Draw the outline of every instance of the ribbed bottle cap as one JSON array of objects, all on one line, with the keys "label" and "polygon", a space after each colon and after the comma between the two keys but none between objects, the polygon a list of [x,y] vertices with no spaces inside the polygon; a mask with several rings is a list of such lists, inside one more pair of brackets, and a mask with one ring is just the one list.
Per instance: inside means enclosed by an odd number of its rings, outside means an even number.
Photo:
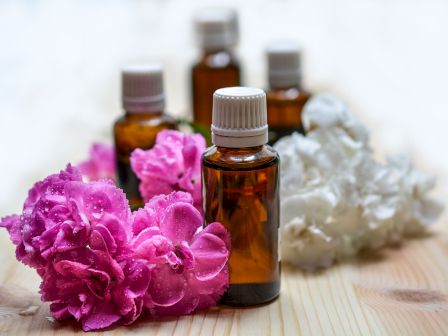
[{"label": "ribbed bottle cap", "polygon": [[293,43],[285,42],[278,42],[269,46],[267,50],[268,68],[268,79],[270,87],[277,88],[285,88],[298,85],[300,83],[301,71],[301,51],[299,47]]},{"label": "ribbed bottle cap", "polygon": [[248,87],[229,87],[216,90],[213,97],[212,132],[212,141],[215,145],[224,147],[237,148],[252,147],[266,144],[268,140],[268,130],[265,92],[261,89]]},{"label": "ribbed bottle cap", "polygon": [[127,66],[122,69],[122,105],[125,110],[131,112],[155,112],[162,111],[164,107],[163,75],[162,66],[159,64],[142,64],[140,65],[131,65]]},{"label": "ribbed bottle cap", "polygon": [[211,8],[202,10],[195,16],[195,25],[198,44],[204,49],[210,49],[230,47],[236,45],[238,40],[238,18],[235,10],[227,8]]}]

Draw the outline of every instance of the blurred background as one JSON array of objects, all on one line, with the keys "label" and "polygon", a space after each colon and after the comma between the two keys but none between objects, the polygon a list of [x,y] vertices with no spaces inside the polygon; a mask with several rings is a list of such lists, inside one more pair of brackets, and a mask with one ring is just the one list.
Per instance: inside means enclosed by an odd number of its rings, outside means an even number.
[{"label": "blurred background", "polygon": [[243,67],[243,84],[253,86],[266,87],[264,48],[272,40],[285,39],[297,41],[304,49],[304,86],[315,92],[330,91],[342,97],[371,131],[375,151],[382,155],[402,152],[412,155],[415,163],[426,172],[439,175],[439,194],[447,196],[448,156],[444,150],[448,140],[447,78],[448,72],[448,2],[444,0],[235,0],[218,1],[144,0],[77,0],[69,1],[47,0],[0,0],[0,148],[1,168],[0,215],[20,210],[27,191],[35,181],[63,168],[67,162],[77,163],[85,157],[92,141],[111,141],[111,125],[121,113],[119,90],[119,71],[121,66],[130,62],[162,61],[165,68],[165,88],[167,96],[167,111],[176,116],[190,115],[190,68],[199,53],[194,41],[192,17],[199,8],[214,6],[232,7],[238,11],[240,26],[240,41],[237,51]]}]

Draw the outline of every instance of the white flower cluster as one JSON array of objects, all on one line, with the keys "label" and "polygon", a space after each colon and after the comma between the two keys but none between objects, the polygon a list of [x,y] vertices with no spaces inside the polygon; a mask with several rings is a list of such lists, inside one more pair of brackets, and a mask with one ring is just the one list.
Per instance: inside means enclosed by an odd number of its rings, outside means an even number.
[{"label": "white flower cluster", "polygon": [[369,145],[368,131],[350,112],[342,102],[330,95],[322,94],[316,96],[307,103],[303,112],[303,122],[307,133],[306,137],[296,133],[281,139],[275,146],[281,157],[281,215],[282,259],[298,267],[308,270],[329,266],[336,260],[356,254],[361,248],[376,248],[400,241],[403,236],[420,233],[439,216],[443,208],[441,204],[429,198],[428,193],[434,186],[435,180],[424,175],[414,169],[409,160],[401,157],[390,159],[384,164],[374,160]]}]

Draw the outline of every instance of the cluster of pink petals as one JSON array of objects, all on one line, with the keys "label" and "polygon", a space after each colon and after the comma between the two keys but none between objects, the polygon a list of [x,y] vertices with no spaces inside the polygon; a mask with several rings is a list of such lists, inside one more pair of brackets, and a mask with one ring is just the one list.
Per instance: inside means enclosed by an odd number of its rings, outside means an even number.
[{"label": "cluster of pink petals", "polygon": [[83,177],[84,177],[89,181],[94,181],[102,179],[110,179],[114,181],[116,179],[115,160],[115,150],[113,145],[101,143],[94,143],[91,147],[89,153],[89,158],[77,165],[77,167]]},{"label": "cluster of pink petals", "polygon": [[190,193],[193,198],[195,206],[201,211],[202,207],[201,184],[201,157],[205,149],[205,139],[199,134],[187,135],[181,132],[172,130],[165,130],[158,133],[155,146],[148,150],[136,149],[131,155],[130,161],[132,169],[140,180],[140,192],[145,202],[157,195],[164,194],[168,194],[173,191],[182,191]]},{"label": "cluster of pink petals", "polygon": [[179,192],[155,197],[141,210],[131,214],[125,194],[107,179],[88,183],[83,182],[79,171],[69,165],[65,170],[36,183],[30,191],[21,215],[14,215],[2,219],[0,226],[6,227],[16,248],[17,259],[36,269],[42,279],[40,289],[42,300],[51,302],[50,308],[54,318],[63,319],[71,316],[80,322],[84,331],[107,328],[112,325],[129,324],[136,320],[145,309],[156,315],[176,315],[185,314],[214,305],[228,286],[228,273],[226,264],[229,254],[229,235],[220,223],[211,224],[198,233],[203,218],[194,205],[190,194]]},{"label": "cluster of pink petals", "polygon": [[181,315],[188,314],[198,309],[203,309],[214,305],[227,288],[228,284],[228,276],[227,261],[229,256],[230,242],[230,236],[224,227],[219,223],[212,223],[196,234],[203,222],[203,218],[200,212],[194,207],[191,194],[182,192],[174,192],[168,195],[160,195],[153,198],[147,203],[144,208],[134,212],[132,224],[133,237],[131,246],[134,252],[135,259],[146,262],[154,270],[145,301],[145,306],[153,311],[158,315]]}]

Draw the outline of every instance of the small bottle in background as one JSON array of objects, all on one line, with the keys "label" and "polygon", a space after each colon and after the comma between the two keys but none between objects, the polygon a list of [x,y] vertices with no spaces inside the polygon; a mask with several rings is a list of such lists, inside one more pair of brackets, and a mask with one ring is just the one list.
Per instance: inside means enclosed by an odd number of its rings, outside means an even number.
[{"label": "small bottle in background", "polygon": [[129,158],[133,150],[137,148],[148,149],[154,146],[158,132],[165,129],[176,129],[176,121],[164,112],[165,100],[163,86],[163,76],[162,67],[157,64],[149,64],[147,65],[133,65],[123,68],[122,73],[122,104],[125,114],[116,121],[114,125],[114,136],[116,155],[117,180],[119,185],[125,192],[128,198],[131,208],[135,209],[144,205],[138,189],[139,183],[138,179],[132,170],[130,165]]},{"label": "small bottle in background", "polygon": [[203,10],[196,15],[195,20],[195,25],[198,44],[201,49],[201,55],[199,61],[192,67],[192,93],[193,115],[194,121],[209,131],[211,126],[212,116],[213,93],[218,89],[224,87],[240,85],[240,66],[231,49],[236,46],[238,38],[238,26],[237,15],[235,11],[230,9],[217,9],[211,9]]},{"label": "small bottle in background", "polygon": [[291,43],[277,43],[272,45],[267,49],[268,77],[269,89],[267,93],[268,122],[269,126],[269,144],[273,144],[280,138],[295,132],[304,133],[301,118],[302,109],[312,94],[303,89],[302,85],[301,64],[301,50],[295,45]]},{"label": "small bottle in background", "polygon": [[213,146],[207,149],[202,158],[203,187],[205,218],[206,225],[216,221],[222,223],[231,233],[231,253],[229,261],[230,285],[227,293],[223,295],[222,303],[235,306],[248,306],[266,303],[276,298],[280,290],[280,260],[278,252],[279,206],[279,156],[272,147],[266,145],[268,138],[268,129],[266,111],[266,96],[262,89],[244,87],[234,87],[217,90],[214,95],[212,135]]}]

